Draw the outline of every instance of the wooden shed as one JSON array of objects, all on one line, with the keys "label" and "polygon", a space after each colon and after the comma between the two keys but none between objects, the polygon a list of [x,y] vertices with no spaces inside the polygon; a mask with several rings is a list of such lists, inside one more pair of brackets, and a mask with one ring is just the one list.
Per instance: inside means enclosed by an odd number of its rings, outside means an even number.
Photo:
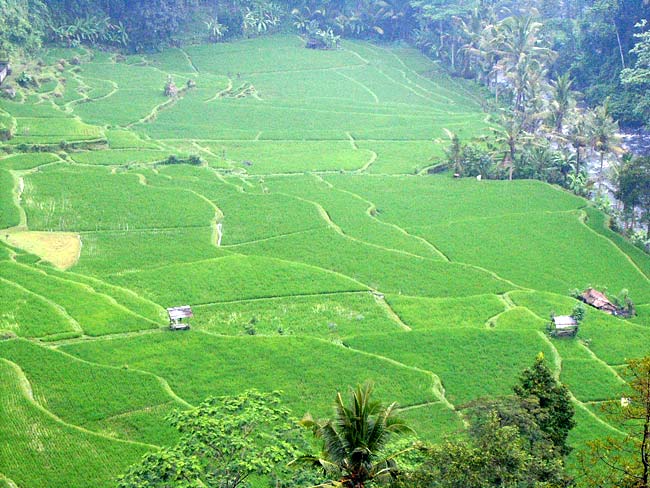
[{"label": "wooden shed", "polygon": [[577,335],[579,327],[578,323],[573,316],[553,316],[552,321],[550,327],[550,334],[554,337],[574,337]]},{"label": "wooden shed", "polygon": [[3,83],[7,76],[11,74],[11,68],[9,63],[8,62],[0,61],[0,85]]},{"label": "wooden shed", "polygon": [[193,313],[189,304],[184,306],[173,307],[167,309],[170,321],[169,326],[171,330],[186,330],[190,328],[190,320],[193,316]]},{"label": "wooden shed", "polygon": [[609,300],[604,293],[598,291],[592,288],[589,288],[581,294],[580,299],[585,303],[606,313],[617,315],[619,311],[618,307]]}]

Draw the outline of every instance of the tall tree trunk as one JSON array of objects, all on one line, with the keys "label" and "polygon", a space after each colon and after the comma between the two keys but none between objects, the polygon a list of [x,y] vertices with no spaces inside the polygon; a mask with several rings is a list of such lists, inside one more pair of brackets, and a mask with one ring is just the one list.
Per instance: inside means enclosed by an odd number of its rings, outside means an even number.
[{"label": "tall tree trunk", "polygon": [[455,43],[453,40],[451,43],[451,66],[453,71],[455,71]]},{"label": "tall tree trunk", "polygon": [[603,176],[604,153],[605,152],[601,151],[600,152],[600,161],[599,180],[599,188],[598,186],[599,194],[602,190]]},{"label": "tall tree trunk", "polygon": [[618,28],[615,23],[615,30],[618,44],[621,61],[622,67],[624,70],[625,66],[625,61],[624,54],[618,29]]}]

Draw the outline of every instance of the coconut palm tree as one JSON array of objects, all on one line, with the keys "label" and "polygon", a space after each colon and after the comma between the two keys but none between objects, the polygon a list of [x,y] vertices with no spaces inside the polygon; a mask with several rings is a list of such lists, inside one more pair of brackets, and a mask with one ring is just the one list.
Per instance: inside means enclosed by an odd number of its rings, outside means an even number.
[{"label": "coconut palm tree", "polygon": [[604,104],[593,109],[589,113],[588,122],[591,133],[592,147],[599,155],[600,162],[598,187],[599,193],[602,188],[604,159],[606,154],[621,155],[624,151],[620,144],[621,138],[619,131],[618,123],[614,121],[609,112],[608,99]]},{"label": "coconut palm tree", "polygon": [[508,169],[509,175],[509,180],[512,180],[516,164],[516,156],[521,146],[525,143],[530,143],[534,142],[534,138],[524,128],[524,119],[516,114],[506,113],[502,113],[499,127],[491,128],[495,136],[495,141],[498,147],[503,148],[503,155],[501,165],[504,168]]},{"label": "coconut palm tree", "polygon": [[536,87],[531,86],[538,77],[532,74],[542,71],[545,65],[553,56],[553,51],[544,44],[539,35],[542,26],[541,22],[536,22],[532,16],[510,16],[499,22],[496,28],[497,35],[492,39],[493,47],[498,58],[496,65],[497,70],[502,73],[508,82],[513,93],[513,107],[516,112],[523,112],[527,93]]},{"label": "coconut palm tree", "polygon": [[319,486],[337,486],[347,488],[364,488],[368,482],[395,474],[396,468],[395,457],[405,451],[385,455],[384,448],[391,435],[413,431],[396,415],[398,405],[394,403],[386,407],[371,399],[373,388],[370,383],[351,390],[350,403],[346,405],[340,392],[336,396],[335,405],[336,415],[334,419],[317,422],[308,413],[300,424],[312,430],[316,436],[324,441],[321,455],[308,455],[300,457],[294,462],[307,463],[323,470],[325,474],[334,479]]},{"label": "coconut palm tree", "polygon": [[558,76],[556,79],[550,82],[551,90],[551,99],[549,105],[550,117],[553,123],[555,131],[560,134],[563,132],[563,127],[564,119],[569,111],[575,107],[576,99],[572,87],[573,81],[568,72],[563,75]]},{"label": "coconut palm tree", "polygon": [[591,138],[591,130],[586,118],[582,113],[576,110],[572,110],[569,116],[565,138],[573,148],[575,151],[575,177],[578,177],[582,170],[581,165],[582,161],[581,156],[584,149],[589,146]]}]

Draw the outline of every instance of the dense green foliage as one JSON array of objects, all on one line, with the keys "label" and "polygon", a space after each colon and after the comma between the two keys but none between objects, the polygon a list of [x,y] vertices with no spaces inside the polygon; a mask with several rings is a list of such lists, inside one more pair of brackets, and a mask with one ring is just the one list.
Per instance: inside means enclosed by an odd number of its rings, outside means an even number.
[{"label": "dense green foliage", "polygon": [[145,455],[139,464],[134,466],[119,481],[119,488],[162,488],[172,486],[182,488],[204,487],[225,488],[242,488],[251,486],[250,478],[255,475],[267,475],[295,456],[297,434],[291,435],[291,429],[295,426],[286,407],[281,405],[278,393],[266,394],[252,390],[233,397],[210,398],[191,410],[176,412],[170,416],[171,422],[181,435],[179,443],[173,447]]},{"label": "dense green foliage", "polygon": [[650,424],[650,355],[641,358],[628,360],[623,371],[626,382],[620,402],[610,402],[602,407],[613,420],[627,427],[627,435],[610,436],[605,439],[599,439],[590,443],[591,452],[582,458],[583,464],[595,465],[596,469],[587,469],[583,486],[597,486],[605,488],[650,488],[650,456],[648,452]]},{"label": "dense green foliage", "polygon": [[396,403],[385,406],[371,398],[373,389],[371,383],[362,386],[358,385],[350,394],[349,401],[345,403],[341,392],[337,393],[335,404],[336,418],[317,422],[308,413],[300,423],[306,428],[312,430],[314,434],[322,443],[322,451],[315,455],[304,455],[297,459],[297,463],[311,465],[322,471],[327,478],[332,479],[331,483],[346,488],[363,488],[374,481],[389,480],[399,471],[395,458],[398,453],[386,452],[386,446],[392,436],[413,432],[403,420],[397,416],[398,407]]},{"label": "dense green foliage", "polygon": [[541,430],[562,454],[566,454],[570,451],[567,442],[568,434],[575,424],[573,419],[574,413],[574,408],[571,401],[568,389],[563,385],[558,384],[545,362],[542,354],[540,354],[533,365],[522,373],[519,383],[514,389],[516,396],[522,401],[530,401],[537,405],[537,409],[533,413],[533,417]]}]

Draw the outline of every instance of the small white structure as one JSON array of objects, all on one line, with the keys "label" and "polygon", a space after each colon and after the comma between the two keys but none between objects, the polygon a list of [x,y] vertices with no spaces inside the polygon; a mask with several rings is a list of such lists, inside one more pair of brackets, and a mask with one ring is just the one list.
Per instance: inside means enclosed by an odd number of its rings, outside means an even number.
[{"label": "small white structure", "polygon": [[577,322],[574,317],[570,316],[553,316],[550,330],[550,334],[555,337],[575,337],[578,331],[579,326]]},{"label": "small white structure", "polygon": [[629,407],[631,403],[631,398],[625,397],[621,397],[620,403],[621,401],[621,407]]},{"label": "small white structure", "polygon": [[169,316],[170,322],[169,326],[171,330],[187,330],[190,328],[190,324],[189,319],[193,317],[193,313],[189,305],[176,307],[166,308]]}]

